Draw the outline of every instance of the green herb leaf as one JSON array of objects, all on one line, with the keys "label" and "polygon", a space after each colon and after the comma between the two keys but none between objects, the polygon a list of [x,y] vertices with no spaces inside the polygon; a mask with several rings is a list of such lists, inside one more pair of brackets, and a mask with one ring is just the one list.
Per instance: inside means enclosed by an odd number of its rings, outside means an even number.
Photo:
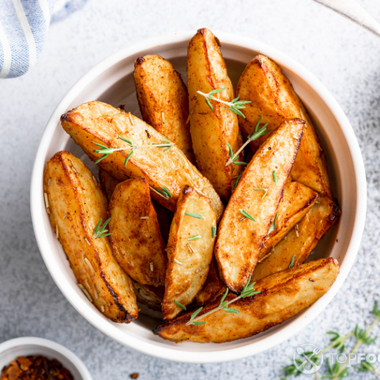
[{"label": "green herb leaf", "polygon": [[113,233],[108,233],[108,231],[106,228],[111,219],[112,218],[107,219],[103,225],[104,226],[101,226],[102,222],[102,218],[101,218],[96,226],[94,230],[93,238],[102,238],[110,235]]},{"label": "green herb leaf", "polygon": [[223,312],[224,311],[228,313],[232,313],[236,314],[240,312],[239,311],[235,309],[227,308],[223,308]]},{"label": "green herb leaf", "polygon": [[268,191],[266,188],[257,188],[252,190],[257,191],[264,191],[264,193],[262,197],[263,200],[266,195]]},{"label": "green herb leaf", "polygon": [[276,229],[277,225],[277,217],[278,215],[276,214],[273,222],[270,227],[268,231],[268,235],[273,231]]},{"label": "green herb leaf", "polygon": [[183,305],[179,302],[175,300],[173,302],[179,307],[183,310],[186,310],[186,306]]},{"label": "green herb leaf", "polygon": [[119,135],[118,138],[126,142],[132,147],[133,145],[132,141],[129,140]]},{"label": "green herb leaf", "polygon": [[216,227],[214,224],[214,221],[213,224],[211,228],[211,231],[212,239],[216,238],[215,237],[217,228]]},{"label": "green herb leaf", "polygon": [[128,155],[125,160],[124,165],[126,167],[129,160],[132,155],[133,155],[134,151],[135,150],[131,150],[131,151]]},{"label": "green herb leaf", "polygon": [[196,318],[198,314],[202,311],[203,307],[201,307],[198,309],[191,315],[190,320],[191,321]]},{"label": "green herb leaf", "polygon": [[163,191],[166,193],[169,198],[172,198],[172,195],[168,188],[167,188],[164,186],[162,186]]},{"label": "green herb leaf", "polygon": [[191,323],[194,325],[203,325],[207,323],[204,321],[195,321]]},{"label": "green herb leaf", "polygon": [[244,217],[249,219],[255,222],[255,220],[246,210],[242,209],[239,210],[240,212]]},{"label": "green herb leaf", "polygon": [[198,213],[185,213],[185,215],[200,219],[204,219],[203,215]]},{"label": "green herb leaf", "polygon": [[243,171],[237,178],[235,181],[234,185],[234,189],[236,189],[236,188],[243,173]]},{"label": "green herb leaf", "polygon": [[273,179],[276,184],[277,184],[277,179],[276,172],[275,169],[272,173]]},{"label": "green herb leaf", "polygon": [[228,294],[229,290],[228,288],[227,288],[224,294],[221,299],[220,304],[221,305],[222,305],[224,301]]},{"label": "green herb leaf", "polygon": [[289,269],[293,267],[294,264],[295,254],[292,256],[288,269],[289,267]]},{"label": "green herb leaf", "polygon": [[190,237],[186,240],[190,241],[197,240],[203,237],[200,235],[196,235],[191,237]]}]

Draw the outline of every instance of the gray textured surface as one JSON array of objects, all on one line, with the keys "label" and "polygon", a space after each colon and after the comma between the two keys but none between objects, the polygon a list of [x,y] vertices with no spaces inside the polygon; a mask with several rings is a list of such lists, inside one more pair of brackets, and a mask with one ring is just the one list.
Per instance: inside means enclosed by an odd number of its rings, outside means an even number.
[{"label": "gray textured surface", "polygon": [[[1,132],[0,185],[0,342],[14,337],[33,335],[55,340],[77,353],[87,365],[95,380],[126,379],[131,372],[140,372],[140,379],[255,379],[277,379],[297,344],[311,342],[324,345],[327,341],[324,331],[335,328],[344,333],[357,322],[368,323],[368,315],[374,299],[380,299],[379,282],[380,265],[377,256],[380,226],[379,210],[380,194],[380,40],[346,20],[309,0],[235,1],[218,0],[166,1],[161,6],[156,0],[134,1],[110,1],[92,0],[81,10],[66,20],[52,26],[40,62],[30,73],[22,78],[0,81],[0,128]],[[71,86],[92,66],[115,51],[133,42],[153,36],[181,30],[196,29],[204,26],[258,39],[288,54],[316,75],[334,95],[348,116],[357,135],[365,161],[368,185],[368,206],[367,223],[361,249],[348,279],[332,303],[310,326],[288,341],[265,353],[236,362],[210,365],[187,365],[155,359],[135,352],[111,340],[96,330],[73,309],[54,284],[41,258],[34,238],[29,209],[29,188],[32,163],[44,127],[55,106]],[[380,20],[380,3],[375,0],[367,0],[362,2],[373,15]],[[380,353],[380,344],[373,344],[368,351]]]}]

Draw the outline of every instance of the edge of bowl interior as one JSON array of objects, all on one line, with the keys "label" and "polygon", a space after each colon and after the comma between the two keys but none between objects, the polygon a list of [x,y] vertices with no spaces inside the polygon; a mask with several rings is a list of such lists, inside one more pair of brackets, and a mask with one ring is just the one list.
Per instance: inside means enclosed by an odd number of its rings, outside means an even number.
[{"label": "edge of bowl interior", "polygon": [[[349,227],[352,233],[343,253],[344,259],[341,264],[340,274],[329,292],[304,312],[277,328],[271,329],[255,337],[253,342],[250,338],[238,341],[233,344],[224,344],[220,345],[187,343],[179,345],[161,340],[145,328],[135,323],[122,327],[109,321],[94,308],[81,293],[78,287],[71,284],[61,267],[60,259],[51,253],[54,248],[52,231],[47,220],[43,197],[43,174],[46,158],[52,156],[57,150],[51,151],[50,142],[59,122],[60,115],[65,112],[79,95],[86,98],[86,92],[96,78],[123,59],[130,56],[136,57],[140,52],[150,48],[163,47],[168,44],[187,43],[194,34],[193,30],[154,38],[134,44],[114,54],[97,65],[81,78],[64,97],[54,111],[45,129],[37,152],[33,169],[31,185],[31,212],[35,235],[42,256],[49,271],[55,282],[65,296],[78,312],[98,329],[115,340],[133,349],[149,355],[164,359],[183,362],[198,363],[220,362],[234,360],[253,355],[271,348],[296,334],[320,314],[335,295],[345,280],[354,262],[360,243],[364,227],[366,210],[366,181],[363,161],[355,135],[347,118],[338,104],[325,87],[309,72],[286,55],[262,43],[245,37],[222,33],[215,33],[223,44],[234,45],[243,50],[259,52],[268,56],[280,64],[286,73],[296,73],[297,77],[301,78],[329,109],[335,119],[340,138],[339,143],[346,152],[346,159],[351,167],[349,189],[344,188],[352,202],[350,213],[353,218]],[[337,183],[340,188],[346,185],[344,177],[340,176]],[[99,90],[99,95],[106,90],[106,86]],[[340,224],[337,234],[344,230]]]},{"label": "edge of bowl interior", "polygon": [[70,370],[75,379],[82,380],[92,380],[92,378],[84,363],[71,351],[65,347],[53,341],[41,338],[31,337],[20,337],[6,341],[0,344],[0,370],[6,365],[7,365],[18,356],[39,355],[46,356],[51,359],[55,358],[61,362],[63,366]]}]

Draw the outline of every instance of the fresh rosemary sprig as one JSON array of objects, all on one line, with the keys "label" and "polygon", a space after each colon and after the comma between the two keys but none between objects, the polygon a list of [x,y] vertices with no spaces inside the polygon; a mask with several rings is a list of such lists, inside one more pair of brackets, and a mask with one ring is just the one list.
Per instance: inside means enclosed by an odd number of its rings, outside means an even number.
[{"label": "fresh rosemary sprig", "polygon": [[255,127],[255,130],[251,134],[247,136],[247,140],[239,149],[236,153],[231,156],[230,154],[230,159],[227,161],[226,166],[227,166],[236,160],[236,159],[246,146],[251,142],[268,133],[272,131],[273,130],[266,130],[268,123],[264,124],[259,130],[258,128],[259,126],[261,121],[261,117],[260,117]]},{"label": "fresh rosemary sprig", "polygon": [[121,151],[129,149],[131,150],[125,161],[124,166],[126,166],[130,157],[131,157],[135,150],[141,148],[167,148],[163,151],[165,152],[175,145],[175,144],[165,140],[161,140],[162,144],[156,143],[149,145],[135,145],[129,140],[121,136],[117,136],[121,140],[128,143],[128,146],[121,148],[113,148],[94,142],[92,143],[102,148],[93,150],[94,153],[103,154],[95,163],[97,164],[105,158],[117,151]]},{"label": "fresh rosemary sprig", "polygon": [[108,229],[106,229],[107,226],[111,219],[112,218],[107,219],[103,225],[104,226],[101,226],[102,222],[102,218],[101,218],[96,226],[94,230],[93,238],[103,238],[103,237],[111,235],[113,233],[108,233]]},{"label": "fresh rosemary sprig", "polygon": [[228,143],[226,143],[229,149],[229,152],[230,160],[232,160],[232,163],[236,165],[248,165],[248,163],[244,162],[236,161],[238,157],[237,155],[234,159],[234,156],[233,151],[231,145]]},{"label": "fresh rosemary sprig", "polygon": [[249,219],[255,222],[256,221],[246,210],[242,209],[239,210],[240,212],[244,217]]},{"label": "fresh rosemary sprig", "polygon": [[240,94],[234,99],[233,100],[228,102],[213,96],[215,94],[223,91],[227,88],[220,88],[211,91],[207,94],[200,91],[197,91],[197,93],[205,97],[205,100],[210,109],[213,111],[213,107],[210,101],[211,100],[213,100],[219,102],[228,106],[231,111],[244,118],[245,118],[245,115],[239,110],[245,108],[247,103],[248,104],[252,102],[251,101],[239,100],[240,98]]},{"label": "fresh rosemary sprig", "polygon": [[267,194],[268,190],[265,188],[257,188],[252,190],[257,191],[264,191],[264,193],[262,197],[263,200],[264,198]]},{"label": "fresh rosemary sprig", "polygon": [[[314,364],[319,364],[319,357],[323,354],[332,349],[336,349],[342,354],[345,349],[345,344],[346,340],[354,336],[356,340],[356,342],[350,353],[346,355],[346,359],[342,364],[337,361],[333,364],[327,359],[327,368],[329,375],[323,375],[318,379],[325,379],[339,380],[348,376],[349,367],[347,367],[349,360],[362,344],[368,345],[372,344],[378,337],[373,338],[368,335],[373,328],[380,320],[380,311],[378,308],[378,303],[376,300],[372,312],[375,316],[375,319],[371,325],[366,330],[358,328],[358,324],[352,332],[344,336],[340,336],[336,331],[329,331],[326,333],[334,336],[330,339],[331,344],[317,354],[310,352],[305,353],[309,360],[304,361],[297,359],[295,364],[288,365],[282,370],[286,375],[280,378],[283,380],[287,380],[292,376],[296,377],[302,374],[302,370],[307,363],[311,360]],[[379,373],[372,364],[362,360],[361,367],[352,367],[364,372],[373,372],[380,375],[380,371]],[[319,378],[316,375],[315,379]]]},{"label": "fresh rosemary sprig", "polygon": [[185,213],[185,215],[200,219],[204,219],[204,216],[202,214],[196,213],[192,213],[188,212],[190,213]]},{"label": "fresh rosemary sprig", "polygon": [[160,189],[153,187],[150,188],[152,189],[160,195],[167,199],[172,198],[172,195],[170,191],[164,186]]},{"label": "fresh rosemary sprig", "polygon": [[191,315],[190,320],[185,325],[200,325],[207,323],[204,321],[200,321],[200,319],[204,319],[205,317],[218,311],[222,310],[228,313],[232,313],[236,314],[240,312],[238,310],[229,308],[229,305],[237,301],[242,298],[250,297],[255,295],[261,293],[260,291],[255,291],[254,287],[255,283],[250,284],[251,278],[250,276],[247,283],[242,291],[240,295],[229,301],[225,301],[229,291],[228,287],[225,292],[220,301],[219,306],[202,315],[197,317],[199,313],[204,309],[202,307],[198,309]]}]

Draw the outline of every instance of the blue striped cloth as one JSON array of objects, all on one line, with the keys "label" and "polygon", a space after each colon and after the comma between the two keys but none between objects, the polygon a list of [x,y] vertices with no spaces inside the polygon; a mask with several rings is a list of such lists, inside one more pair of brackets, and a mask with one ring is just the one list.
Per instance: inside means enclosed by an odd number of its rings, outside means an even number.
[{"label": "blue striped cloth", "polygon": [[0,0],[0,78],[13,78],[25,74],[28,70],[34,66],[42,50],[50,23],[62,19],[81,7],[88,0]]}]

